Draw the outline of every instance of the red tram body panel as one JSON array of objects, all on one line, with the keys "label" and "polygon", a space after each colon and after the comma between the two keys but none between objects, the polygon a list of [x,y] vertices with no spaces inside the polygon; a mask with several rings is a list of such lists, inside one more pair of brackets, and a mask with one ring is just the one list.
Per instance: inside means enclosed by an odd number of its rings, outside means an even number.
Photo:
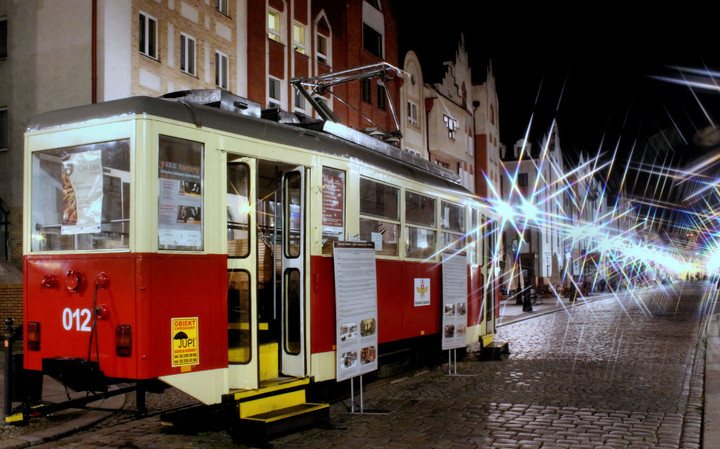
[{"label": "red tram body panel", "polygon": [[[196,317],[201,347],[199,363],[192,369],[201,370],[227,367],[227,309],[224,305],[227,280],[225,266],[226,257],[217,255],[180,255],[123,253],[119,254],[94,254],[26,256],[24,261],[25,317],[26,322],[41,322],[39,351],[28,350],[26,339],[25,356],[27,369],[42,370],[42,358],[85,358],[96,361],[98,355],[104,376],[128,379],[148,379],[182,372],[180,367],[173,367],[171,324],[173,318]],[[118,325],[131,327],[132,350],[129,357],[116,356],[116,330]],[[94,307],[98,307],[97,340],[92,332]],[[97,276],[105,276],[105,287],[98,286],[95,300]]]}]

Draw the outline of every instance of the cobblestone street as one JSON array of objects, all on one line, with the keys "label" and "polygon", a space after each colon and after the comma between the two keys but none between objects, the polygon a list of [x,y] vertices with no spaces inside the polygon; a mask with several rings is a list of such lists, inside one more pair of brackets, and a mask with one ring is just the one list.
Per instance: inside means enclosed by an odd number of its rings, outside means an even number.
[{"label": "cobblestone street", "polygon": [[[497,338],[509,341],[511,354],[504,361],[480,362],[473,360],[458,363],[458,376],[447,376],[447,365],[390,381],[380,381],[364,389],[364,409],[385,409],[387,414],[348,414],[348,400],[331,406],[333,429],[311,429],[272,440],[275,448],[477,448],[628,448],[699,448],[701,443],[704,345],[703,338],[703,284],[675,284],[682,291],[664,293],[658,289],[595,302],[501,327]],[[138,421],[119,414],[95,428],[40,447],[111,447],[115,448],[234,447],[228,434],[216,428],[176,428],[163,426],[157,414]],[[174,397],[149,395],[150,412],[165,407]]]}]

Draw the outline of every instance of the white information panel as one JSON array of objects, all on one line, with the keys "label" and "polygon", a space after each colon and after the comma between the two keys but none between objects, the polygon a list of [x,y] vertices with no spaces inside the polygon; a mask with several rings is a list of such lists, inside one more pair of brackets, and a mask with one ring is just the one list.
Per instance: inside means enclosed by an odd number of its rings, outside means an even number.
[{"label": "white information panel", "polygon": [[461,348],[466,346],[467,316],[468,278],[466,253],[456,253],[444,252],[442,258],[442,279],[443,283],[442,296],[442,314],[443,318],[442,349],[445,350]]},{"label": "white information panel", "polygon": [[336,308],[336,343],[337,365],[337,382],[350,379],[377,369],[377,348],[378,344],[377,323],[377,290],[375,252],[375,245],[371,242],[334,242],[334,265]]}]

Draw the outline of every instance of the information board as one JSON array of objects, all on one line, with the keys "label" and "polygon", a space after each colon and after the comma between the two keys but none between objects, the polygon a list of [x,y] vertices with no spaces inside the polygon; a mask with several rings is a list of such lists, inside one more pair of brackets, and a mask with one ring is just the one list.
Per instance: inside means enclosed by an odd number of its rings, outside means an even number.
[{"label": "information board", "polygon": [[378,344],[377,321],[377,282],[374,244],[370,242],[334,242],[334,263],[336,310],[336,327],[337,381],[343,381],[373,371],[377,369],[377,348]]},{"label": "information board", "polygon": [[443,318],[442,349],[446,350],[466,347],[468,279],[466,254],[462,252],[458,253],[444,252],[442,258],[442,279],[443,283],[442,294],[442,314]]}]

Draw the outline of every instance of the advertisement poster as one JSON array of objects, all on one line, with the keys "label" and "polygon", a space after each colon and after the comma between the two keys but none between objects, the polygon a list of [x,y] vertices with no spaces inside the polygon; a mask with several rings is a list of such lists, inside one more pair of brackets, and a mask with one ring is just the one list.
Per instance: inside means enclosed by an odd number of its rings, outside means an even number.
[{"label": "advertisement poster", "polygon": [[63,193],[63,215],[61,233],[65,235],[72,234],[99,233],[101,229],[103,194],[103,172],[101,154],[101,149],[66,155],[63,159],[62,185]]},{"label": "advertisement poster", "polygon": [[468,279],[466,256],[465,252],[457,253],[444,252],[442,259],[442,278],[443,282],[442,301],[442,346],[443,350],[466,347]]},{"label": "advertisement poster", "polygon": [[323,168],[322,180],[323,184],[322,197],[322,217],[323,235],[333,237],[340,240],[343,236],[344,224],[344,196],[345,174],[343,171]]},{"label": "advertisement poster", "polygon": [[365,242],[334,242],[334,260],[336,311],[336,327],[337,381],[343,381],[373,371],[377,369],[378,326],[377,319],[377,286],[374,244]]},{"label": "advertisement poster", "polygon": [[158,222],[159,244],[161,249],[176,249],[180,247],[187,249],[196,250],[202,249],[202,202],[201,167],[197,166],[161,160],[159,172],[159,217]]},{"label": "advertisement poster", "polygon": [[429,306],[431,298],[430,283],[430,278],[414,278],[414,307],[423,306]]},{"label": "advertisement poster", "polygon": [[172,318],[171,325],[172,367],[182,366],[189,366],[199,364],[198,317],[190,318]]}]

